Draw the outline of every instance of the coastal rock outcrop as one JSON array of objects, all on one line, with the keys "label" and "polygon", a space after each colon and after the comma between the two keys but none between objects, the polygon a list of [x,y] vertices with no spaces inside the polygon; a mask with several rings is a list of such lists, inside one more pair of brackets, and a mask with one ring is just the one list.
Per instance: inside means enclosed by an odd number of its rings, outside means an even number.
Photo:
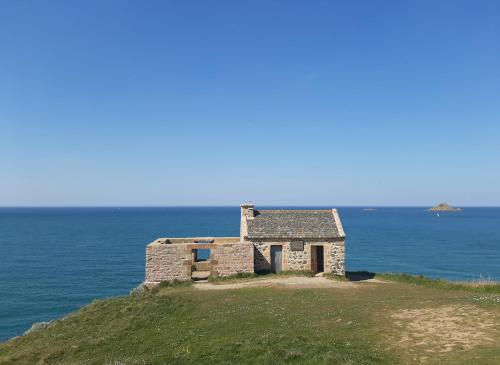
[{"label": "coastal rock outcrop", "polygon": [[31,327],[31,328],[24,332],[23,335],[26,335],[32,332],[38,331],[42,329],[46,328],[53,322],[35,322]]},{"label": "coastal rock outcrop", "polygon": [[441,203],[429,209],[429,211],[460,211],[463,209],[453,207],[445,203]]}]

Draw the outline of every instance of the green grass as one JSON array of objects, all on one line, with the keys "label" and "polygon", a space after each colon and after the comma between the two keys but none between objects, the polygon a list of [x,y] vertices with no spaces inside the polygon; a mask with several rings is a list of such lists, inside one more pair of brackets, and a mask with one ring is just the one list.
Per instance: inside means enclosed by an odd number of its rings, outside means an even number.
[{"label": "green grass", "polygon": [[192,280],[187,280],[183,281],[179,280],[175,280],[171,281],[163,281],[161,282],[156,286],[149,290],[150,294],[155,294],[159,292],[160,290],[169,288],[190,287],[192,286]]},{"label": "green grass", "polygon": [[485,293],[500,294],[500,283],[492,281],[483,281],[455,282],[439,279],[432,279],[424,276],[418,275],[417,276],[404,273],[385,273],[383,274],[377,274],[376,277],[380,279],[400,282],[410,284],[425,286],[425,287],[452,290],[460,290],[481,293]]},{"label": "green grass", "polygon": [[262,271],[258,272],[258,275],[273,276],[271,277],[278,276],[299,276],[314,277],[315,275],[314,271],[308,270],[289,270],[285,271],[282,271],[278,273],[273,273],[269,271]]},{"label": "green grass", "polygon": [[[49,327],[0,344],[0,364],[70,364],[149,365],[172,364],[253,364],[257,365],[304,364],[411,364],[418,363],[443,364],[497,364],[500,357],[500,304],[461,287],[449,290],[429,285],[417,285],[407,277],[382,275],[389,283],[356,282],[353,288],[301,289],[277,287],[260,287],[231,290],[199,290],[190,286],[190,282],[165,283],[145,294],[96,301],[63,319],[53,322]],[[486,334],[494,340],[470,349],[447,352],[428,352],[435,345],[432,338],[422,347],[409,348],[397,344],[402,336],[402,329],[394,324],[391,315],[395,311],[425,308],[440,308],[444,306],[475,306],[498,322],[498,331]]]},{"label": "green grass", "polygon": [[149,295],[154,295],[160,291],[160,290],[170,288],[191,287],[193,282],[190,280],[180,281],[182,280],[175,280],[171,281],[162,281],[157,285],[151,288],[149,288],[142,284],[130,291],[130,297],[138,298],[143,297]]}]

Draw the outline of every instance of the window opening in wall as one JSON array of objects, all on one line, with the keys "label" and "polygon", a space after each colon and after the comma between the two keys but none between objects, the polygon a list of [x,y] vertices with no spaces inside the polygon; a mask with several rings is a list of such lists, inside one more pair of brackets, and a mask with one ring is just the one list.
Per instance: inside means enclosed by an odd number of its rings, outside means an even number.
[{"label": "window opening in wall", "polygon": [[193,249],[194,260],[192,261],[196,262],[200,262],[209,261],[210,259],[210,249]]}]

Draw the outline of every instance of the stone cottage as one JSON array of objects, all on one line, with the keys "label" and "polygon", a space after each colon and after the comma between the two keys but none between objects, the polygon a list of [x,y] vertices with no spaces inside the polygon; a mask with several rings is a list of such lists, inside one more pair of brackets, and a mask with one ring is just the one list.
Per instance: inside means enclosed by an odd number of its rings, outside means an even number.
[{"label": "stone cottage", "polygon": [[[146,249],[146,284],[151,285],[163,281],[176,280],[191,280],[193,272],[216,276],[227,276],[239,273],[279,272],[283,270],[310,270],[316,273],[326,272],[341,275],[345,275],[345,236],[339,216],[336,209],[320,210],[256,210],[252,204],[241,204],[240,237],[159,238],[149,244]],[[205,259],[199,259],[201,251],[210,252]]]}]

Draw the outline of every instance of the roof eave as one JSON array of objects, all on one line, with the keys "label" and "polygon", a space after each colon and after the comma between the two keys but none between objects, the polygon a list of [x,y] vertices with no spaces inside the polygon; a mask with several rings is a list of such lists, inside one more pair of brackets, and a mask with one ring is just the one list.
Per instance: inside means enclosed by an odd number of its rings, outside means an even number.
[{"label": "roof eave", "polygon": [[260,236],[249,236],[243,237],[246,239],[244,240],[255,241],[260,241],[258,240],[267,241],[336,241],[345,239],[345,235],[341,236],[323,237],[284,237],[268,236],[264,237]]}]

